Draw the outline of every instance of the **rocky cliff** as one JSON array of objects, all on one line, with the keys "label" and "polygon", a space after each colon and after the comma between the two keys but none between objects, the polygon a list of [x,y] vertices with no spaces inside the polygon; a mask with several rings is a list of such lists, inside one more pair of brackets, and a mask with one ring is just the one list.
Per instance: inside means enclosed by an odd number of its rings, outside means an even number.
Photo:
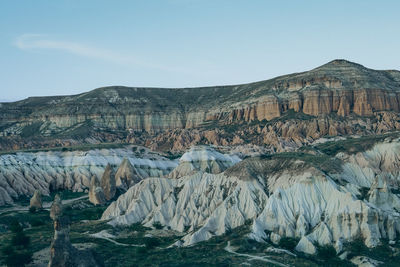
[{"label": "rocky cliff", "polygon": [[[201,131],[217,129],[222,125],[239,125],[234,129],[230,129],[235,133],[249,128],[249,124],[259,123],[264,124],[286,116],[299,114],[305,124],[322,116],[328,116],[333,122],[321,135],[341,135],[341,128],[334,124],[340,124],[343,118],[353,122],[361,119],[364,123],[368,117],[378,121],[380,112],[388,111],[397,113],[399,109],[400,85],[400,71],[379,71],[366,68],[358,64],[342,60],[335,60],[317,68],[306,72],[278,77],[270,80],[241,85],[175,89],[114,87],[101,88],[82,94],[71,96],[45,97],[33,97],[13,103],[1,103],[0,108],[0,121],[1,149],[13,149],[45,146],[67,146],[74,142],[108,141],[115,142],[140,142],[144,144],[166,132],[187,130],[191,139],[193,128]],[[172,149],[172,144],[162,141],[162,136],[157,146],[161,149]],[[237,137],[236,141],[228,140],[229,145],[241,141]]]}]

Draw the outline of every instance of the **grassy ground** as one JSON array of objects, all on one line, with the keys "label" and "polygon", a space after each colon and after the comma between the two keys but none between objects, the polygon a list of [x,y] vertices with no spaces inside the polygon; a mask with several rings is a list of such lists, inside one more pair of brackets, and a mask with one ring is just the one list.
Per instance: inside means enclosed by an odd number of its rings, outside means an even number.
[{"label": "grassy ground", "polygon": [[[248,226],[237,229],[224,236],[216,237],[191,247],[179,248],[171,245],[180,239],[180,235],[172,231],[150,229],[138,224],[127,227],[113,228],[104,222],[97,221],[106,207],[95,207],[88,204],[87,200],[80,201],[87,207],[79,210],[79,205],[74,204],[65,207],[65,213],[71,217],[70,239],[73,244],[81,244],[90,243],[95,244],[95,250],[104,260],[106,266],[205,266],[226,266],[239,265],[245,262],[249,262],[254,266],[268,266],[263,262],[255,260],[249,261],[247,257],[235,255],[225,251],[228,239],[237,244],[245,244],[240,252],[262,255],[262,249],[266,247],[260,243],[255,243],[255,247],[249,246],[245,235],[249,230]],[[12,236],[9,228],[13,221],[17,220],[24,228],[24,232],[31,240],[27,250],[33,253],[49,247],[53,237],[53,226],[48,211],[42,210],[34,213],[25,211],[21,212],[8,212],[0,216],[0,225],[3,230],[0,234],[0,251],[10,244]],[[271,255],[275,260],[290,263],[305,262],[297,266],[311,266],[309,259],[296,259],[286,255]],[[129,246],[118,245],[107,240],[96,238],[89,235],[103,230],[107,230],[117,237],[113,240]],[[0,265],[4,264],[6,256],[0,252]],[[72,198],[77,196],[72,194],[63,194]],[[165,234],[156,235],[160,231]]]}]

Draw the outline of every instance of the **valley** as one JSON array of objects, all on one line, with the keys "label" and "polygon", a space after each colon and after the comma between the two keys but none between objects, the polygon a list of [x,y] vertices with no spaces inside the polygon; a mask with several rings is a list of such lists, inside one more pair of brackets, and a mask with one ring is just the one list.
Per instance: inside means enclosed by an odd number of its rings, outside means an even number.
[{"label": "valley", "polygon": [[[1,103],[0,111],[0,265],[19,266],[46,266],[50,260],[55,267],[60,262],[77,264],[82,255],[95,266],[196,266],[213,265],[224,266],[241,265],[264,266],[368,266],[397,266],[400,259],[400,122],[399,114],[400,80],[399,72],[372,70],[346,60],[335,60],[310,71],[282,76],[271,80],[242,85],[176,89],[108,87],[73,96],[35,97],[12,103]],[[63,251],[68,251],[66,258],[62,259]]]}]

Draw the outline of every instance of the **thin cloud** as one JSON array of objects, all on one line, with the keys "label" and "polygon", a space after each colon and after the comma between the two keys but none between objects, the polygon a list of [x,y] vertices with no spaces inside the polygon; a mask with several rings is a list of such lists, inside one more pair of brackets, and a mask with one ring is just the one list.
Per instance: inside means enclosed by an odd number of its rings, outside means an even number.
[{"label": "thin cloud", "polygon": [[20,49],[25,51],[42,49],[49,50],[56,50],[83,57],[97,59],[119,64],[130,65],[134,65],[149,68],[173,72],[179,72],[189,74],[187,70],[145,62],[140,61],[131,55],[125,55],[109,50],[80,43],[67,41],[62,41],[49,39],[47,35],[37,34],[23,34],[16,39],[15,46]]},{"label": "thin cloud", "polygon": [[114,62],[117,63],[139,63],[137,62],[132,62],[132,58],[121,55],[112,51],[74,42],[52,40],[46,38],[46,35],[34,34],[25,34],[18,37],[15,44],[19,49],[24,50],[48,49],[61,51],[80,56]]}]

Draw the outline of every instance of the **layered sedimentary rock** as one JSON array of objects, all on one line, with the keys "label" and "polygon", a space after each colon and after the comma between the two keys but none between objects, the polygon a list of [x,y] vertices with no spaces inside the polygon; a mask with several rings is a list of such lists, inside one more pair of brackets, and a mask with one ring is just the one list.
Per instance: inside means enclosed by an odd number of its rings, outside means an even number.
[{"label": "layered sedimentary rock", "polygon": [[[336,157],[326,158],[325,164],[321,162],[322,155],[286,154],[273,156],[248,158],[219,173],[214,173],[197,167],[193,172],[187,172],[172,178],[148,178],[136,184],[109,206],[103,214],[102,219],[110,220],[111,225],[141,223],[151,227],[155,222],[185,234],[178,244],[190,245],[224,233],[229,230],[251,222],[251,230],[250,237],[260,241],[270,238],[276,242],[282,237],[291,237],[299,240],[296,250],[311,254],[316,253],[316,246],[334,246],[337,251],[341,251],[345,243],[361,238],[368,247],[374,247],[386,240],[398,240],[400,232],[400,215],[399,196],[391,191],[399,189],[400,140],[377,144],[368,151],[352,154],[338,153]],[[369,192],[365,195],[365,188],[369,188]]]},{"label": "layered sedimentary rock", "polygon": [[[399,113],[393,112],[376,112],[373,117],[348,117],[339,119],[334,116],[324,116],[303,118],[304,114],[298,117],[294,116],[284,116],[280,119],[268,122],[261,122],[254,125],[249,124],[241,125],[237,128],[221,126],[212,130],[190,129],[180,129],[168,131],[159,134],[155,137],[144,139],[145,144],[155,150],[164,150],[167,144],[169,150],[180,151],[188,149],[193,145],[206,144],[220,146],[236,146],[244,144],[251,144],[268,147],[274,151],[290,151],[298,148],[302,146],[311,144],[321,138],[330,138],[338,136],[343,137],[354,135],[366,135],[379,134],[400,129],[400,118]],[[139,143],[141,139],[136,139]]]},{"label": "layered sedimentary rock", "polygon": [[91,177],[95,176],[99,181],[107,164],[117,166],[121,164],[123,158],[127,158],[133,167],[138,178],[142,179],[149,176],[158,177],[167,174],[176,167],[177,162],[148,151],[147,149],[128,146],[125,148],[82,151],[62,152],[50,152],[22,153],[0,155],[0,205],[12,204],[14,200],[21,196],[32,196],[36,190],[40,191],[43,195],[47,195],[53,190],[60,190],[65,189],[82,192],[90,187],[90,183]]},{"label": "layered sedimentary rock", "polygon": [[[84,143],[90,140],[114,142],[128,141],[136,142],[144,133],[152,137],[163,132],[179,129],[209,128],[214,124],[224,125],[238,124],[259,121],[269,121],[283,116],[289,111],[314,116],[329,115],[369,117],[380,111],[399,111],[400,84],[398,71],[377,71],[343,60],[336,60],[317,68],[306,72],[293,74],[255,83],[233,86],[222,86],[199,88],[174,89],[113,87],[101,88],[75,96],[43,97],[35,97],[12,103],[1,103],[0,108],[0,133],[3,137],[0,141],[1,149],[31,148],[41,146],[64,146],[72,142]],[[239,130],[246,126],[240,125]]]}]

